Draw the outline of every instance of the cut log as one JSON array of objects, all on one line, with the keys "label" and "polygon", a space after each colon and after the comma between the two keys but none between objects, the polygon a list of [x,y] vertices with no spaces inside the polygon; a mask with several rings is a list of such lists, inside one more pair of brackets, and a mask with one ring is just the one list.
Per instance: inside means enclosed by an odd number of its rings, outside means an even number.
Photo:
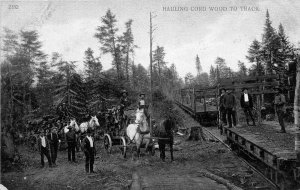
[{"label": "cut log", "polygon": [[195,127],[191,127],[190,135],[189,136],[188,140],[192,140],[196,141],[200,140],[203,141],[201,140],[205,141],[205,136],[204,138],[203,130],[201,126],[193,126]]}]

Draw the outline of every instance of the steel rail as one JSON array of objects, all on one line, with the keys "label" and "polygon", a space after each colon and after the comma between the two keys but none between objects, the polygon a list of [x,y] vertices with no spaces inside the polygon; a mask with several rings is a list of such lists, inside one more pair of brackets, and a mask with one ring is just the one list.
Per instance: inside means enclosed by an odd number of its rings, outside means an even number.
[{"label": "steel rail", "polygon": [[226,144],[223,140],[218,138],[218,137],[213,134],[208,130],[206,128],[202,126],[202,128],[212,136],[215,138],[225,146],[232,152],[234,153],[234,154],[238,159],[246,164],[253,170],[260,175],[260,176],[274,187],[277,189],[279,189],[279,186],[271,180],[265,176],[262,172],[255,168],[255,166],[254,166],[249,162],[248,161],[241,157]]},{"label": "steel rail", "polygon": [[[275,183],[263,174],[262,172],[255,168],[255,166],[254,166],[249,162],[245,159],[239,156],[236,152],[232,150],[230,146],[229,146],[221,139],[209,131],[209,130],[202,126],[203,129],[216,139],[220,142],[229,150],[241,161],[245,163],[247,165],[253,170],[260,175],[263,179],[274,187],[274,188],[279,189],[281,188]],[[187,112],[184,108],[180,108],[183,110],[187,113]],[[179,107],[183,106],[185,105],[179,105]],[[196,119],[195,121],[200,124]],[[264,162],[263,164],[265,164]]]}]

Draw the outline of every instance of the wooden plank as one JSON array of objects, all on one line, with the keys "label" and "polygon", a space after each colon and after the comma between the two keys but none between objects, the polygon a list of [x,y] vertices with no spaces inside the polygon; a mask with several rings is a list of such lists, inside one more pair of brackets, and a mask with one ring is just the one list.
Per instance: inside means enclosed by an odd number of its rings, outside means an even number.
[{"label": "wooden plank", "polygon": [[273,94],[277,93],[277,91],[271,90],[263,90],[261,91],[252,91],[251,93],[252,95],[263,94]]},{"label": "wooden plank", "polygon": [[234,82],[234,83],[238,82],[251,81],[261,80],[272,79],[277,79],[280,77],[277,75],[264,75],[260,76],[246,76],[242,78],[238,77],[230,78],[222,78],[220,82],[220,84],[225,83]]},{"label": "wooden plank", "polygon": [[280,84],[278,83],[280,82],[275,81],[277,82],[270,82],[254,83],[247,83],[241,84],[227,85],[229,86],[224,85],[220,85],[220,87],[227,88],[225,87],[232,89],[241,89],[246,87],[247,88],[256,88],[261,86],[268,87],[274,87]]}]

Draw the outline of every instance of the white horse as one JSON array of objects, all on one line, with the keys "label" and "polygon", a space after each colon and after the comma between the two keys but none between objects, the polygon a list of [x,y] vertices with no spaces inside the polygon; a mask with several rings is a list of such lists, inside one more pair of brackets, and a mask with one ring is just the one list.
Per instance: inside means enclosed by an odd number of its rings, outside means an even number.
[{"label": "white horse", "polygon": [[64,131],[65,135],[69,130],[68,127],[70,126],[76,129],[75,130],[77,133],[79,131],[79,127],[76,121],[76,119],[71,119],[70,122],[70,124],[64,127]]},{"label": "white horse", "polygon": [[88,128],[90,128],[94,130],[96,126],[100,126],[98,120],[96,116],[92,116],[90,120],[91,121],[81,123],[80,126],[80,130],[82,133],[86,132]]},{"label": "white horse", "polygon": [[127,128],[126,129],[126,134],[130,140],[130,142],[136,143],[137,151],[139,157],[141,145],[145,145],[146,151],[148,150],[148,146],[151,140],[150,137],[150,133],[148,123],[145,115],[143,109],[138,109],[136,113],[136,119],[134,124],[129,124]]}]

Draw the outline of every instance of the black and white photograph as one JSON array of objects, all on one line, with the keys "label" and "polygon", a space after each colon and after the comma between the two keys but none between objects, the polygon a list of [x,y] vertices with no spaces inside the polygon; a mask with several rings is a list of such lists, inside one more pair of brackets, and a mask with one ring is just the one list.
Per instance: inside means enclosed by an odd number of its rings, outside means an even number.
[{"label": "black and white photograph", "polygon": [[180,190],[300,190],[300,1],[296,0],[65,0],[0,0],[0,10],[1,134],[0,190]]}]

